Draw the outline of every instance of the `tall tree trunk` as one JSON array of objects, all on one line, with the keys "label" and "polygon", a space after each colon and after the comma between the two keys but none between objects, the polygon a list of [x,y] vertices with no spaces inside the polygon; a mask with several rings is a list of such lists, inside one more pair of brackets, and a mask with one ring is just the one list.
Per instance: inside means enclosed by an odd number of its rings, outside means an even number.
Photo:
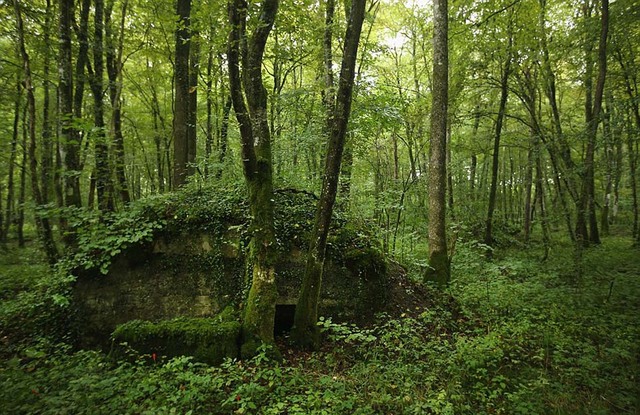
[{"label": "tall tree trunk", "polygon": [[7,197],[5,219],[4,227],[1,230],[0,240],[3,242],[7,241],[10,228],[13,221],[13,217],[15,210],[15,205],[14,200],[15,196],[14,173],[16,162],[18,141],[20,129],[20,106],[22,98],[22,87],[20,77],[20,73],[18,73],[18,78],[16,83],[16,87],[14,107],[14,114],[12,136],[11,147],[9,156],[7,190]]},{"label": "tall tree trunk", "polygon": [[[639,218],[638,190],[637,187],[637,178],[638,164],[637,166],[638,155],[634,143],[635,135],[632,128],[630,119],[627,124],[627,148],[629,168],[629,178],[632,196],[632,212],[633,216],[632,235],[633,238],[640,237]],[[640,122],[637,126],[640,127]]]},{"label": "tall tree trunk", "polygon": [[229,19],[231,26],[229,38],[228,58],[230,89],[235,114],[240,128],[241,140],[241,149],[245,179],[247,183],[252,220],[251,228],[252,236],[249,260],[252,267],[252,279],[243,321],[243,340],[242,353],[249,356],[255,352],[258,342],[274,343],[274,331],[275,309],[277,298],[275,267],[276,254],[275,245],[271,144],[267,108],[267,93],[262,81],[262,63],[266,43],[274,22],[278,7],[278,0],[264,0],[261,5],[260,17],[250,39],[247,35],[247,4],[245,0],[229,0]]},{"label": "tall tree trunk", "polygon": [[425,281],[433,281],[441,287],[446,286],[450,279],[450,262],[447,250],[446,231],[446,177],[447,155],[446,151],[447,143],[448,95],[448,0],[433,0],[434,26],[433,48],[434,52],[433,67],[433,87],[431,121],[429,176],[428,180],[429,202],[428,223],[429,267],[425,276]]},{"label": "tall tree trunk", "polygon": [[447,157],[446,164],[447,180],[448,208],[451,221],[456,222],[456,217],[454,207],[454,183],[453,179],[452,156],[452,143],[451,124],[449,121],[447,129],[447,138],[446,153]]},{"label": "tall tree trunk", "polygon": [[158,183],[158,189],[160,193],[164,193],[165,189],[164,163],[163,158],[169,156],[166,153],[165,144],[163,139],[164,133],[164,124],[156,91],[152,84],[151,89],[151,104],[154,135],[154,141],[156,149],[156,164]]},{"label": "tall tree trunk", "polygon": [[[50,98],[50,75],[51,55],[50,50],[48,47],[44,53],[43,72],[43,100],[42,119],[43,124],[42,128],[41,175],[41,183],[43,202],[46,205],[49,201],[52,183],[53,185],[53,163],[54,161],[53,134],[50,116],[51,109]],[[48,46],[51,42],[51,18],[53,11],[51,0],[46,0],[44,31],[44,44]]]},{"label": "tall tree trunk", "polygon": [[[533,143],[536,132],[531,131],[530,147],[528,151],[527,164],[525,168],[524,187],[525,187],[524,214],[524,222],[523,226],[524,230],[524,240],[527,245],[530,239],[532,216],[532,195],[533,173],[535,158]],[[535,203],[534,199],[533,203]]]},{"label": "tall tree trunk", "polygon": [[111,192],[111,173],[109,155],[109,148],[106,135],[104,119],[103,89],[104,71],[104,50],[103,46],[104,22],[104,0],[94,0],[94,26],[93,55],[94,63],[93,73],[89,74],[91,88],[94,101],[94,126],[93,137],[95,148],[95,156],[96,188],[99,209],[105,212],[114,210],[113,200]]},{"label": "tall tree trunk", "polygon": [[26,191],[27,161],[27,156],[28,152],[27,147],[27,131],[28,127],[27,114],[27,105],[22,110],[22,141],[21,145],[22,151],[20,173],[20,177],[17,208],[16,227],[18,242],[18,246],[21,248],[25,247],[24,227],[25,219]]},{"label": "tall tree trunk", "polygon": [[[638,218],[639,214],[637,187],[637,169],[638,153],[635,148],[632,122],[629,118],[627,122],[627,146],[628,158],[630,169],[630,184],[632,192],[633,228],[633,237],[638,238],[637,243],[640,244],[640,231]],[[633,57],[626,62],[619,47],[617,48],[615,55],[623,73],[625,84],[625,89],[631,105],[631,112],[634,118],[636,131],[640,131],[640,106],[638,98],[637,79],[637,72],[634,70]]]},{"label": "tall tree trunk", "polygon": [[[74,110],[73,75],[71,32],[73,17],[73,0],[59,0],[59,88],[59,105],[61,128],[61,135],[64,151],[64,162],[66,171],[64,176],[65,188],[65,206],[81,207],[80,178],[81,171],[80,164],[80,143],[79,136],[73,125]],[[70,242],[69,237],[66,242]],[[79,91],[77,89],[76,97]]]},{"label": "tall tree trunk", "polygon": [[[595,209],[595,197],[594,162],[597,131],[601,116],[604,87],[606,76],[606,53],[609,15],[608,8],[608,0],[602,0],[601,15],[601,29],[598,50],[598,76],[592,105],[590,87],[592,81],[589,68],[593,66],[590,62],[590,51],[588,46],[586,52],[587,61],[586,86],[585,117],[587,133],[587,141],[584,165],[584,173],[576,230],[576,235],[579,242],[586,246],[590,244],[599,244],[600,240]],[[586,231],[587,223],[589,227],[588,235]]]},{"label": "tall tree trunk", "polygon": [[609,226],[611,218],[611,213],[612,195],[614,183],[615,167],[615,140],[612,125],[613,112],[610,94],[607,94],[606,105],[606,111],[603,111],[603,131],[605,171],[605,189],[602,210],[600,220],[600,228],[603,235],[608,236],[610,231]]},{"label": "tall tree trunk", "polygon": [[228,133],[229,119],[232,102],[230,94],[226,99],[223,109],[222,119],[220,129],[219,153],[219,157],[218,162],[220,163],[220,167],[217,172],[218,179],[222,178],[223,167],[225,160],[227,156],[228,146]]},{"label": "tall tree trunk", "polygon": [[190,22],[191,0],[177,0],[177,14],[179,19],[175,37],[175,62],[174,85],[175,89],[174,104],[173,135],[174,152],[173,163],[173,188],[176,189],[184,185],[188,176],[189,138],[189,77],[190,67],[189,63],[191,38]]},{"label": "tall tree trunk", "polygon": [[[209,173],[214,141],[214,104],[217,103],[213,88],[214,83],[213,78],[213,63],[214,59],[213,48],[210,46],[207,59],[206,90],[206,111],[207,115],[206,126],[205,153],[204,175],[205,179],[209,177]],[[217,81],[216,83],[216,93],[217,91]]]},{"label": "tall tree trunk", "polygon": [[335,92],[333,66],[333,35],[335,8],[335,0],[325,0],[325,23],[322,46],[323,56],[323,73],[324,87],[322,96],[325,112],[326,131],[331,131],[331,120],[333,116],[333,112],[335,105]]},{"label": "tall tree trunk", "polygon": [[121,97],[122,85],[122,69],[123,65],[122,58],[123,48],[125,33],[125,20],[128,8],[128,0],[123,0],[122,7],[119,34],[116,35],[113,27],[112,16],[114,0],[109,0],[106,7],[105,16],[106,60],[106,64],[109,83],[109,94],[112,110],[111,125],[111,129],[113,137],[113,155],[116,185],[121,201],[125,204],[129,203],[131,199],[125,169],[125,154],[124,139],[122,129],[122,101]]},{"label": "tall tree trunk", "polygon": [[535,180],[536,186],[536,198],[538,203],[544,250],[544,255],[542,259],[544,261],[548,258],[550,247],[550,234],[548,221],[544,199],[544,177],[542,165],[542,158],[540,150],[540,143],[537,141],[534,148],[534,154],[536,169],[536,176]]},{"label": "tall tree trunk", "polygon": [[[470,192],[471,200],[475,202],[476,185],[477,163],[477,155],[475,149],[474,149],[471,156],[470,177]],[[472,137],[477,140],[478,136],[478,131],[480,123],[480,118],[481,114],[480,112],[480,108],[477,104],[474,110],[474,120]]]},{"label": "tall tree trunk", "polygon": [[[28,129],[29,133],[29,160],[32,196],[36,205],[35,220],[37,232],[46,254],[48,260],[50,264],[54,264],[57,260],[58,255],[48,217],[39,214],[38,210],[43,204],[43,200],[39,185],[39,178],[37,170],[36,143],[36,111],[34,89],[31,73],[29,56],[26,50],[25,44],[23,24],[19,2],[18,0],[14,0],[14,7],[16,15],[17,31],[20,50],[23,62],[24,76],[24,82],[27,98],[27,106],[29,117],[29,125]],[[26,158],[23,158],[23,162],[26,162]],[[26,147],[26,136],[24,143]],[[24,172],[22,181],[24,181]]]},{"label": "tall tree trunk", "polygon": [[[507,48],[507,54],[502,71],[500,83],[501,93],[497,120],[495,129],[493,153],[492,164],[492,173],[488,205],[488,212],[486,222],[485,236],[484,241],[487,246],[493,246],[493,218],[495,207],[498,181],[499,159],[500,142],[503,123],[504,121],[508,96],[508,79],[511,71],[512,57],[512,50],[513,36],[511,32],[511,23],[510,23]],[[491,256],[491,251],[488,251],[488,255]]]},{"label": "tall tree trunk", "polygon": [[294,324],[293,338],[301,346],[307,348],[317,348],[319,344],[319,330],[317,324],[317,310],[326,251],[326,246],[337,190],[348,122],[351,110],[352,96],[357,58],[357,54],[365,11],[365,0],[352,0],[346,32],[343,58],[335,103],[335,108],[331,118],[331,127],[327,149],[321,195],[317,207],[314,227],[310,242],[300,296],[297,303]]},{"label": "tall tree trunk", "polygon": [[190,39],[190,51],[189,64],[190,68],[189,75],[189,102],[188,117],[187,140],[187,175],[192,177],[195,172],[197,133],[197,108],[198,84],[200,61],[200,43],[197,32],[192,32]]}]

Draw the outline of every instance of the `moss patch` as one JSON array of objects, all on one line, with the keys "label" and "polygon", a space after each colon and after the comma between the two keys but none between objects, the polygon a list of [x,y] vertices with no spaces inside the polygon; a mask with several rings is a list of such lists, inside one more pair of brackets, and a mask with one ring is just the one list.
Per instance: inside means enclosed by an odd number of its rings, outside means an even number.
[{"label": "moss patch", "polygon": [[239,357],[238,343],[241,327],[236,315],[231,308],[227,308],[215,318],[193,318],[185,317],[155,322],[135,320],[119,325],[113,333],[112,337],[116,352],[121,349],[120,343],[125,343],[138,352],[157,356],[156,358],[163,356],[171,357],[183,355],[193,356],[196,361],[214,365],[222,362],[225,357]]}]

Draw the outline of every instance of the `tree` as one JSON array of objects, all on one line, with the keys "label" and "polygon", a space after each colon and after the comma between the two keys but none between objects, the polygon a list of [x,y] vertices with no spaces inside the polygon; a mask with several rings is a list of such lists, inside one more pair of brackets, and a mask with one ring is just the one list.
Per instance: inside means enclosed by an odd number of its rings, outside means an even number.
[{"label": "tree", "polygon": [[[512,25],[513,12],[511,10],[507,30],[507,40],[505,61],[500,67],[500,96],[498,112],[494,132],[494,139],[492,161],[492,172],[485,231],[484,241],[486,245],[493,246],[493,219],[495,210],[498,181],[500,143],[503,126],[506,114],[506,106],[509,92],[508,85],[509,77],[511,73],[513,40]],[[488,251],[488,255],[491,256],[491,251]]]},{"label": "tree", "polygon": [[[579,243],[586,245],[590,243],[599,244],[600,240],[595,209],[595,203],[594,158],[597,132],[601,117],[606,71],[607,57],[606,53],[608,32],[609,11],[608,0],[602,0],[601,11],[601,28],[598,49],[598,73],[595,92],[592,92],[592,84],[591,73],[593,65],[591,58],[590,41],[586,41],[586,62],[585,85],[586,92],[585,111],[586,135],[587,139],[583,178],[579,205],[577,214],[576,235]],[[589,0],[585,4],[585,16],[589,16]],[[587,233],[587,221],[589,230]]]},{"label": "tree", "polygon": [[109,0],[106,6],[105,13],[105,33],[106,55],[106,65],[109,82],[109,95],[112,109],[111,126],[113,137],[113,152],[115,168],[115,177],[118,191],[121,201],[126,204],[130,202],[131,198],[125,172],[125,152],[124,139],[122,129],[122,101],[121,97],[122,89],[122,70],[123,64],[122,59],[123,47],[125,35],[125,17],[127,13],[129,4],[127,0],[123,1],[118,36],[115,32],[112,21],[112,15],[114,4],[114,0]]},{"label": "tree", "polygon": [[433,76],[430,147],[429,179],[429,220],[428,224],[429,256],[429,268],[426,275],[427,280],[434,281],[441,286],[447,285],[450,278],[450,262],[447,250],[446,231],[445,225],[446,219],[446,207],[445,203],[446,191],[447,142],[448,120],[447,114],[448,102],[448,73],[449,69],[448,56],[448,0],[433,0],[434,26],[433,47],[434,51],[433,62]]},{"label": "tree", "polygon": [[273,193],[273,173],[270,130],[268,125],[267,94],[262,79],[262,65],[266,43],[274,23],[279,4],[278,0],[264,0],[261,5],[258,21],[251,36],[247,36],[247,21],[248,5],[245,0],[231,0],[229,4],[229,20],[231,27],[228,46],[228,61],[230,92],[241,135],[241,148],[244,176],[247,184],[252,218],[251,228],[252,234],[249,259],[252,270],[251,284],[243,316],[243,354],[247,355],[254,354],[258,341],[273,343],[273,334],[277,296],[275,266],[276,255],[275,244]]},{"label": "tree", "polygon": [[109,149],[106,135],[104,117],[103,85],[104,77],[104,44],[103,40],[104,30],[104,0],[95,0],[94,9],[94,28],[93,51],[94,62],[93,67],[93,73],[89,74],[92,93],[94,100],[94,130],[93,137],[95,149],[96,175],[96,185],[98,201],[98,206],[101,211],[110,211],[114,210],[111,179],[111,172],[109,160]]},{"label": "tree", "polygon": [[365,13],[365,0],[352,0],[345,38],[344,52],[335,104],[331,117],[331,128],[329,134],[321,195],[318,204],[306,262],[301,291],[297,304],[295,313],[293,335],[295,339],[302,347],[317,348],[319,341],[319,329],[317,325],[317,310],[321,286],[323,269],[326,255],[326,246],[337,190],[348,122],[351,110],[352,95],[360,36]]},{"label": "tree", "polygon": [[[27,97],[27,109],[29,118],[28,123],[29,147],[29,168],[30,174],[32,195],[38,209],[44,204],[39,182],[39,176],[37,170],[36,145],[36,104],[31,70],[30,59],[26,49],[23,22],[19,0],[14,0],[14,7],[16,18],[16,26],[20,53],[23,61],[23,65],[24,85]],[[36,211],[35,220],[37,231],[47,257],[49,263],[54,264],[58,258],[58,252],[53,237],[51,226],[48,218]]]},{"label": "tree", "polygon": [[190,67],[189,63],[191,39],[190,21],[191,7],[191,0],[177,0],[177,7],[178,23],[175,34],[175,46],[174,79],[175,87],[173,133],[174,154],[173,177],[173,187],[178,188],[184,185],[189,174],[188,168],[190,151],[189,146],[190,142],[189,137],[190,105],[189,90],[190,76],[189,78]]},{"label": "tree", "polygon": [[74,104],[71,30],[73,18],[73,0],[59,0],[59,87],[59,106],[61,129],[61,137],[64,149],[65,178],[64,193],[66,206],[81,207],[80,181],[80,146],[79,137],[73,126],[73,110]]}]

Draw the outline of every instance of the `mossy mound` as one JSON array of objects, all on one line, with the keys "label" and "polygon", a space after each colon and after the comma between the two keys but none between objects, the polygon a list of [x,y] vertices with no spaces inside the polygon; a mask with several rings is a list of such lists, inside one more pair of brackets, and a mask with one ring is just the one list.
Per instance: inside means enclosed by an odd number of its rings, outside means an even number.
[{"label": "mossy mound", "polygon": [[[251,235],[249,210],[243,188],[189,187],[178,192],[137,202],[124,212],[101,219],[80,222],[77,231],[82,243],[72,257],[70,269],[78,277],[74,291],[77,310],[78,343],[80,347],[110,346],[109,336],[117,326],[132,320],[152,321],[169,320],[180,317],[211,318],[226,307],[241,309],[250,285],[245,260]],[[377,243],[377,239],[365,225],[336,212],[329,237],[319,312],[335,321],[368,322],[387,305],[389,287],[387,262]],[[308,192],[285,189],[275,192],[275,222],[278,256],[276,267],[279,305],[295,305],[300,291],[308,243],[314,220],[317,198]]]},{"label": "mossy mound", "polygon": [[133,320],[117,326],[112,335],[114,349],[117,353],[121,348],[123,343],[140,353],[153,356],[153,360],[184,355],[193,356],[194,360],[212,365],[219,364],[227,357],[234,358],[239,356],[239,339],[241,327],[236,314],[232,309],[228,308],[214,318],[204,318],[182,317],[170,320],[165,320],[154,322],[138,320]]}]

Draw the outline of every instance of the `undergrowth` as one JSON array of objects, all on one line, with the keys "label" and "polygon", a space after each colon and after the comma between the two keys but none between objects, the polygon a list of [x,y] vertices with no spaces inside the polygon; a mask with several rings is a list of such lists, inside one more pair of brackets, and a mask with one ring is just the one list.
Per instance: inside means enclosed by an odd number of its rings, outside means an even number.
[{"label": "undergrowth", "polygon": [[[63,302],[67,282],[48,272],[37,250],[3,252],[0,270],[0,328],[1,332],[0,405],[7,414],[83,414],[409,414],[632,414],[640,412],[640,324],[640,256],[624,238],[610,237],[601,246],[586,250],[581,278],[576,277],[571,245],[558,241],[548,261],[540,262],[542,249],[534,244],[527,250],[498,249],[491,263],[484,259],[484,248],[469,240],[459,240],[453,265],[454,279],[448,293],[432,292],[430,307],[409,311],[398,319],[381,314],[376,325],[364,328],[323,319],[320,324],[326,338],[322,351],[301,354],[280,343],[285,361],[272,361],[266,347],[251,361],[225,360],[221,366],[206,366],[183,356],[154,363],[150,356],[131,356],[119,361],[94,351],[76,351],[65,344]],[[459,307],[451,309],[451,295]]]}]

